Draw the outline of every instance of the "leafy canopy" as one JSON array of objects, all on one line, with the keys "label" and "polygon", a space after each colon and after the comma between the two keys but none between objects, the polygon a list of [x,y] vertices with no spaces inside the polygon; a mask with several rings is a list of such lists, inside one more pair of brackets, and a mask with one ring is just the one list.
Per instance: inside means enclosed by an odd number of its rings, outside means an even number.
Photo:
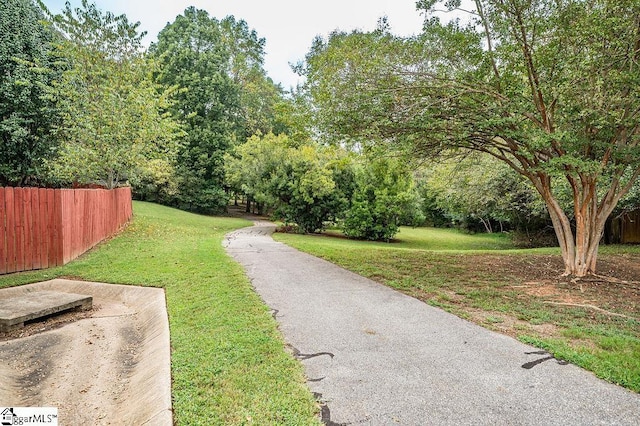
[{"label": "leafy canopy", "polygon": [[355,183],[355,190],[352,196],[351,203],[344,216],[343,230],[346,236],[361,239],[387,241],[391,240],[397,233],[400,225],[418,225],[423,223],[425,218],[421,210],[422,201],[419,196],[412,176],[406,165],[393,158],[379,158],[362,162],[357,169]]},{"label": "leafy canopy", "polygon": [[323,148],[311,143],[299,145],[284,134],[278,135],[269,134],[262,137],[254,136],[225,157],[225,163],[228,182],[241,190],[256,201],[275,211],[275,215],[290,223],[295,223],[302,232],[315,232],[323,229],[325,222],[334,220],[346,207],[349,196],[349,183],[348,170],[350,162],[340,150],[331,148]]},{"label": "leafy canopy", "polygon": [[[434,14],[437,9],[460,10],[461,1],[445,1],[420,1],[416,4],[426,15],[423,33],[411,38],[396,38],[383,24],[374,32],[333,33],[327,42],[317,39],[307,58],[308,89],[318,108],[318,126],[334,139],[405,149],[419,157],[432,157],[444,151],[461,149],[484,152],[502,161],[530,180],[547,205],[564,257],[567,274],[583,275],[595,271],[595,259],[605,221],[622,197],[630,190],[640,173],[640,21],[640,0],[592,0],[476,0],[465,21],[455,20],[443,24]],[[572,191],[574,226],[557,199],[557,180],[565,180]]]},{"label": "leafy canopy", "polygon": [[81,8],[72,9],[68,2],[62,14],[54,18],[55,25],[66,37],[60,47],[61,53],[72,65],[63,75],[57,86],[64,122],[61,132],[64,138],[59,155],[49,163],[52,176],[60,182],[100,182],[111,188],[124,180],[136,180],[145,173],[150,160],[161,160],[168,163],[173,155],[180,132],[178,124],[166,111],[172,104],[172,90],[159,87],[153,82],[151,73],[158,65],[143,54],[140,42],[142,35],[137,30],[139,23],[131,24],[124,15],[116,16],[109,12],[104,13],[84,0]]},{"label": "leafy canopy", "polygon": [[65,64],[56,56],[55,45],[58,39],[51,27],[45,24],[43,12],[30,0],[6,0],[0,8],[0,185],[20,185],[38,183],[43,177],[43,161],[55,155],[57,144],[55,128],[59,121],[58,112],[53,94],[53,83],[58,77]]},{"label": "leafy canopy", "polygon": [[247,137],[258,131],[270,132],[273,114],[272,106],[280,97],[279,89],[268,79],[262,66],[264,55],[264,40],[242,20],[237,20],[232,16],[219,20],[211,16],[204,10],[189,7],[171,23],[160,32],[157,43],[151,46],[150,53],[162,64],[156,75],[156,81],[164,85],[180,87],[173,110],[186,125],[186,142],[180,151],[178,158],[179,192],[174,203],[181,207],[204,212],[215,212],[226,209],[227,200],[223,160],[224,154],[236,144],[244,142]]}]

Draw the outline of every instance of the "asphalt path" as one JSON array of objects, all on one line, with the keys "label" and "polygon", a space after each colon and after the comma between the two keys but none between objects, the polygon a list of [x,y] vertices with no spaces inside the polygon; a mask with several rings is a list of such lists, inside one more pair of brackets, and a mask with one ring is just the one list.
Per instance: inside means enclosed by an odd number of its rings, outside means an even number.
[{"label": "asphalt path", "polygon": [[271,309],[287,342],[295,355],[304,365],[310,388],[322,403],[322,420],[329,425],[640,425],[640,395],[600,380],[589,372],[555,359],[545,352],[504,335],[490,331],[327,262],[274,241],[270,236],[275,227],[268,222],[257,222],[255,226],[230,233],[224,243],[228,253],[243,265],[257,292]]}]

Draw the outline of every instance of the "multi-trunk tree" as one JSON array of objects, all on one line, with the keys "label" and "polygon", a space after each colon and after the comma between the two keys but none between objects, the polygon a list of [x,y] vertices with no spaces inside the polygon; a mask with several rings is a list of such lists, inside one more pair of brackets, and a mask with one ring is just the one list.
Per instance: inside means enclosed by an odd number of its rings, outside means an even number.
[{"label": "multi-trunk tree", "polygon": [[[384,23],[373,33],[333,34],[327,43],[317,40],[308,56],[306,70],[310,91],[319,109],[320,128],[339,138],[411,149],[414,154],[429,159],[446,150],[475,150],[494,156],[530,180],[546,204],[562,251],[566,275],[584,276],[595,273],[598,250],[606,220],[640,175],[640,0],[475,0],[463,11],[459,1],[422,1],[417,5],[426,15],[423,33],[407,40],[390,35]],[[573,211],[564,211],[556,193],[561,180],[571,187]],[[437,10],[464,12],[465,19],[442,23],[434,14]]]}]

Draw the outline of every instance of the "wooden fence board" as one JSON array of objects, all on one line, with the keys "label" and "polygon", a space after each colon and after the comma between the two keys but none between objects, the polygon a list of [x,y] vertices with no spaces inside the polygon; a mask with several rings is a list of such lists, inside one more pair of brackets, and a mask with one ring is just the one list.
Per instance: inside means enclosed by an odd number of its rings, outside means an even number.
[{"label": "wooden fence board", "polygon": [[62,250],[63,248],[62,257],[62,263],[65,264],[72,259],[72,251],[73,233],[72,222],[67,218],[71,218],[73,213],[73,207],[74,199],[72,190],[63,189],[61,192],[62,197],[60,206],[62,214],[61,219],[61,237],[63,241]]},{"label": "wooden fence board", "polygon": [[14,204],[15,206],[15,195],[14,188],[5,188],[5,193],[6,235],[5,242],[7,250],[6,253],[7,258],[6,262],[6,272],[9,273],[17,271],[16,245],[15,211]]},{"label": "wooden fence board", "polygon": [[71,234],[70,256],[69,260],[75,258],[78,254],[79,247],[81,247],[82,235],[81,231],[86,224],[84,223],[85,219],[80,212],[79,204],[81,203],[81,192],[72,191],[70,199],[71,206],[67,216],[63,219],[70,224]]},{"label": "wooden fence board", "polygon": [[640,243],[640,211],[635,211],[629,213],[625,215],[625,219],[622,223],[622,243]]},{"label": "wooden fence board", "polygon": [[7,260],[6,233],[6,218],[5,189],[0,187],[0,274],[3,274],[7,273]]},{"label": "wooden fence board", "polygon": [[22,208],[21,212],[22,216],[23,242],[24,243],[23,256],[23,270],[32,270],[32,260],[30,254],[33,250],[31,236],[31,222],[32,218],[31,205],[31,193],[30,188],[21,188],[22,196]]},{"label": "wooden fence board", "polygon": [[38,190],[39,194],[39,212],[40,220],[38,223],[38,228],[37,233],[39,236],[39,243],[41,248],[40,253],[40,268],[48,268],[49,238],[48,239],[49,219],[47,212],[47,189]]},{"label": "wooden fence board", "polygon": [[64,239],[62,235],[62,211],[61,207],[62,203],[62,193],[60,190],[56,191],[52,191],[48,195],[48,200],[51,200],[50,207],[48,206],[50,220],[52,224],[50,237],[49,239],[52,249],[50,255],[50,266],[60,266],[64,264],[63,259],[63,247]]},{"label": "wooden fence board", "polygon": [[39,188],[29,188],[30,198],[30,209],[31,215],[29,225],[28,223],[31,249],[26,253],[30,253],[31,263],[30,269],[41,269],[41,254],[43,249],[41,244],[40,225],[41,221],[40,214]]},{"label": "wooden fence board", "polygon": [[25,247],[24,224],[24,191],[21,187],[14,190],[15,203],[14,207],[16,240],[16,270],[21,271],[25,270]]},{"label": "wooden fence board", "polygon": [[33,269],[38,269],[62,265],[75,258],[116,232],[132,218],[131,188],[119,188],[115,190],[91,189],[59,190],[31,188],[0,188],[0,274]]}]

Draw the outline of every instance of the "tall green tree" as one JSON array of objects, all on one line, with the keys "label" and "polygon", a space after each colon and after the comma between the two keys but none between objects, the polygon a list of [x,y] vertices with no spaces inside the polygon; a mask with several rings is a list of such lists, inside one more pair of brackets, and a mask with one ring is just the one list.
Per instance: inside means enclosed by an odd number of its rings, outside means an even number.
[{"label": "tall green tree", "polygon": [[54,18],[55,26],[65,37],[60,49],[71,65],[57,85],[63,119],[63,125],[60,132],[64,139],[58,156],[49,162],[52,177],[62,183],[81,182],[99,182],[111,188],[126,180],[132,181],[144,174],[151,159],[169,162],[175,150],[180,131],[178,124],[166,111],[172,104],[172,90],[161,88],[152,81],[152,73],[156,64],[144,56],[140,41],[143,35],[138,32],[139,23],[131,24],[124,15],[116,16],[109,12],[103,13],[95,5],[83,0],[81,7],[72,9],[68,2],[62,14]]},{"label": "tall green tree", "polygon": [[178,157],[180,181],[180,193],[178,202],[181,207],[204,212],[218,212],[226,209],[227,197],[224,190],[223,156],[233,143],[237,117],[241,115],[239,91],[230,74],[231,55],[225,44],[220,22],[205,11],[189,7],[158,34],[158,42],[150,47],[151,54],[162,64],[156,78],[159,83],[180,88],[172,111],[180,116],[186,127],[187,137]]},{"label": "tall green tree", "polygon": [[180,190],[178,200],[180,206],[206,212],[219,211],[226,208],[227,198],[222,159],[227,151],[256,133],[267,134],[277,129],[276,106],[283,96],[282,89],[267,76],[263,67],[265,40],[243,20],[236,20],[232,15],[220,20],[210,16],[206,11],[190,7],[172,23],[162,30],[150,51],[162,63],[162,69],[157,75],[157,81],[166,85],[175,85],[181,89],[173,111],[180,115],[187,126],[187,142],[180,153],[179,160]]},{"label": "tall green tree", "polygon": [[[426,17],[423,34],[405,40],[394,36],[383,27],[372,33],[334,34],[327,43],[318,40],[308,58],[307,75],[327,131],[341,138],[352,138],[363,143],[371,141],[410,149],[416,156],[431,157],[444,150],[458,149],[484,152],[504,162],[531,182],[546,204],[562,251],[566,275],[584,276],[596,272],[597,253],[607,217],[630,189],[640,174],[640,0],[478,0],[473,2],[468,21],[441,22],[433,13],[438,9],[460,9],[460,0],[443,2],[422,0],[416,4]],[[556,192],[561,180],[570,186],[573,202],[572,215],[563,209]]]},{"label": "tall green tree", "polygon": [[31,0],[6,0],[0,8],[0,185],[22,185],[41,182],[44,176],[43,161],[55,154],[57,144],[54,129],[58,122],[58,113],[52,87],[53,81],[58,78],[61,68],[53,45],[56,41],[56,36],[50,26],[46,24],[41,9]]},{"label": "tall green tree", "polygon": [[236,130],[239,140],[243,141],[258,132],[266,134],[274,131],[277,125],[275,106],[283,98],[283,89],[268,77],[263,67],[264,61],[266,40],[259,37],[255,30],[250,29],[246,21],[237,19],[233,16],[227,16],[219,22],[222,38],[222,43],[229,55],[228,73],[239,91],[240,114],[236,119]]}]

